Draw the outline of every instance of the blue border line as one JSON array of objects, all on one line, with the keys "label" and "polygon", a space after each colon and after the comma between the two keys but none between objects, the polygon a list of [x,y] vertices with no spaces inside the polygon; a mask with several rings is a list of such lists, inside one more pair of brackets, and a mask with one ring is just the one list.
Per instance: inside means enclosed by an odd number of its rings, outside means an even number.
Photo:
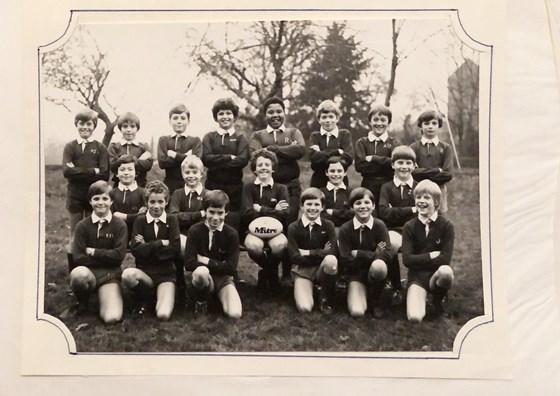
[{"label": "blue border line", "polygon": [[[494,322],[492,262],[491,235],[491,198],[490,189],[491,139],[493,64],[494,49],[493,45],[485,44],[473,38],[465,29],[459,15],[459,10],[455,8],[413,9],[356,9],[320,8],[252,9],[162,9],[158,10],[146,9],[138,9],[132,10],[128,9],[116,10],[99,9],[83,10],[70,9],[70,18],[65,30],[61,36],[47,44],[38,46],[38,88],[39,96],[38,100],[39,118],[39,165],[41,169],[41,118],[40,49],[51,45],[65,36],[70,27],[74,13],[136,13],[147,12],[156,13],[179,12],[252,12],[260,11],[265,12],[331,12],[335,11],[356,12],[455,12],[462,30],[469,39],[483,46],[490,48],[490,62],[488,136],[488,189],[489,211],[489,252],[491,320],[480,323],[470,329],[461,340],[457,356],[444,357],[426,356],[381,356],[315,355],[281,354],[269,354],[249,355],[241,353],[190,353],[186,352],[168,353],[134,352],[129,353],[109,352],[69,352],[70,355],[115,356],[208,356],[261,358],[265,357],[308,358],[355,359],[424,360],[456,360],[460,359],[463,345],[468,335],[475,329],[483,325]],[[59,328],[57,324],[43,318],[38,318],[39,282],[41,250],[40,241],[41,226],[39,229],[39,245],[37,281],[36,319],[45,321],[52,324],[62,332],[69,349],[69,342],[65,335],[63,330]],[[42,174],[40,168],[39,177],[39,189],[42,184]],[[39,200],[39,216],[41,215],[42,203],[40,195]],[[405,353],[418,353],[414,351],[395,351]],[[440,353],[447,353],[445,350]]]}]

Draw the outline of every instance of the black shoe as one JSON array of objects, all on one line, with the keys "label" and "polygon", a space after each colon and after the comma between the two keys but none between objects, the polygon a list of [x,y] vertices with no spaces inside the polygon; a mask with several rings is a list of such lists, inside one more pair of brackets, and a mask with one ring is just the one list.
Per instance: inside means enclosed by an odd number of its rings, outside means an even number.
[{"label": "black shoe", "polygon": [[208,311],[208,301],[198,301],[195,304],[194,316],[198,317],[202,316],[207,315]]},{"label": "black shoe", "polygon": [[433,300],[434,312],[434,316],[436,317],[440,317],[447,314],[446,309],[448,302],[447,294],[446,294],[441,297],[436,297],[434,296]]},{"label": "black shoe", "polygon": [[399,289],[395,290],[394,290],[391,297],[391,305],[394,306],[398,306],[402,305],[404,300],[403,298],[402,291]]},{"label": "black shoe", "polygon": [[323,299],[320,301],[319,308],[320,312],[325,315],[330,315],[334,312],[332,308],[329,304],[327,299]]},{"label": "black shoe", "polygon": [[373,315],[375,319],[381,319],[385,317],[386,316],[386,312],[381,306],[377,305],[373,307],[372,312]]},{"label": "black shoe", "polygon": [[133,315],[137,317],[142,317],[146,315],[148,311],[148,307],[146,303],[140,303],[133,311]]}]

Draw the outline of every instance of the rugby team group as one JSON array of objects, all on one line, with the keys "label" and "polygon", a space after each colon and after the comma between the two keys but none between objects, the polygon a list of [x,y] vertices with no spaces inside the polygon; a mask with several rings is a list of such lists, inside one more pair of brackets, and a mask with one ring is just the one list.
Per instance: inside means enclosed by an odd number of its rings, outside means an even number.
[{"label": "rugby team group", "polygon": [[[78,315],[88,312],[91,293],[98,293],[100,318],[106,323],[117,323],[123,316],[123,289],[127,289],[134,301],[134,315],[144,315],[153,311],[159,320],[168,320],[188,292],[195,315],[208,315],[208,299],[217,298],[226,316],[235,319],[242,317],[242,304],[236,285],[242,281],[236,271],[241,248],[259,266],[256,289],[261,297],[275,298],[284,284],[292,285],[295,304],[299,313],[311,312],[315,306],[326,316],[333,312],[332,296],[336,285],[345,284],[348,312],[353,316],[363,316],[367,311],[381,319],[389,307],[381,297],[384,289],[389,289],[393,306],[405,302],[408,320],[421,323],[426,314],[426,298],[431,294],[435,313],[439,315],[454,277],[451,265],[454,237],[454,225],[443,215],[447,210],[447,183],[452,179],[453,157],[451,146],[437,138],[443,119],[436,111],[424,111],[417,120],[422,139],[409,146],[402,145],[386,131],[393,118],[390,108],[375,104],[368,113],[370,132],[353,143],[350,132],[337,126],[341,113],[334,101],[324,100],[315,111],[320,129],[311,133],[307,146],[299,129],[285,126],[285,103],[275,96],[262,104],[267,128],[253,132],[249,138],[234,127],[240,111],[232,99],[218,99],[211,109],[217,128],[200,139],[187,133],[191,113],[182,103],[169,110],[169,122],[172,132],[159,138],[157,153],[158,166],[166,172],[164,180],[146,181],[154,161],[148,145],[136,139],[141,126],[138,116],[129,112],[119,117],[117,125],[123,137],[107,147],[91,137],[97,125],[97,114],[88,108],[77,113],[73,122],[80,137],[66,144],[63,155],[63,173],[68,182],[66,206],[68,210],[71,236],[68,246],[69,277]],[[299,162],[307,152],[313,172],[309,188],[301,191]],[[361,186],[349,191],[347,171],[352,163],[363,178]],[[243,185],[243,169],[249,164],[255,179]],[[399,256],[408,270],[405,289],[401,282]],[[135,265],[121,269],[127,252],[134,256]]]}]

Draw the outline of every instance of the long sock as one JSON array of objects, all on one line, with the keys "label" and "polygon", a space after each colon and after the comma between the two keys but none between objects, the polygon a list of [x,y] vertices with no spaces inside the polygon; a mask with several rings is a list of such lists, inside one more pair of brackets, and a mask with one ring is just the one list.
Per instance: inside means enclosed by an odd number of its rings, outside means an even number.
[{"label": "long sock", "polygon": [[70,273],[76,266],[73,259],[73,254],[71,253],[67,253],[68,267],[68,273]]},{"label": "long sock", "polygon": [[400,290],[402,289],[400,269],[398,258],[397,254],[389,261],[388,272],[388,276],[393,290]]},{"label": "long sock", "polygon": [[332,294],[334,290],[336,282],[336,276],[323,273],[322,278],[320,283],[319,294],[319,298],[328,300]]},{"label": "long sock", "polygon": [[379,305],[381,298],[382,293],[383,291],[384,281],[380,281],[372,280],[370,279],[368,287],[368,292],[370,301],[372,302],[373,306],[375,306]]}]

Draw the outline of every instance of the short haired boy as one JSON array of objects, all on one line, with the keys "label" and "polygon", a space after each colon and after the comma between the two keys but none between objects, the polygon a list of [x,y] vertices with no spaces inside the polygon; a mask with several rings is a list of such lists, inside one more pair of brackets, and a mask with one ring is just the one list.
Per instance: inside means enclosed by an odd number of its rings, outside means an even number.
[{"label": "short haired boy", "polygon": [[108,151],[111,171],[113,172],[113,181],[115,186],[120,182],[117,173],[118,167],[117,163],[119,158],[124,155],[132,155],[137,159],[136,164],[136,182],[141,187],[146,186],[146,176],[148,171],[152,168],[153,162],[153,158],[147,143],[141,143],[135,138],[140,128],[140,120],[134,113],[126,112],[118,118],[117,123],[118,128],[122,134],[122,138],[120,142],[114,142],[109,144]]},{"label": "short haired boy", "polygon": [[[339,129],[337,125],[341,115],[339,107],[331,100],[326,100],[321,103],[317,109],[316,114],[321,130],[312,132],[309,139],[309,157],[313,173],[311,179],[310,186],[319,188],[326,187],[328,180],[326,173],[328,165],[327,160],[334,156],[341,157],[345,162],[347,167],[351,165],[353,161],[354,152],[351,135],[349,131],[345,129]],[[346,176],[343,182],[348,183]]]},{"label": "short haired boy", "polygon": [[[253,132],[249,140],[250,149],[251,153],[262,148],[266,148],[277,155],[278,161],[278,168],[275,173],[275,181],[286,186],[289,194],[288,202],[289,206],[287,224],[297,220],[299,212],[299,203],[301,192],[301,185],[299,180],[300,170],[298,162],[305,154],[306,150],[305,142],[299,129],[286,127],[284,123],[285,119],[285,105],[282,99],[276,97],[272,97],[265,101],[263,105],[263,111],[267,125],[265,129]],[[287,258],[283,260],[282,271],[282,276],[286,281],[290,280],[291,264]]]},{"label": "short haired boy", "polygon": [[453,152],[450,145],[440,140],[438,136],[438,131],[442,126],[443,122],[442,117],[438,112],[430,110],[422,113],[418,118],[417,125],[421,129],[422,139],[410,145],[416,155],[418,168],[414,169],[413,176],[417,181],[428,179],[439,185],[442,191],[442,199],[439,213],[446,213],[448,209],[447,200],[447,188],[445,184],[452,179],[453,165]]},{"label": "short haired boy", "polygon": [[369,294],[373,313],[376,318],[382,317],[384,313],[380,305],[380,300],[388,270],[387,266],[391,259],[390,241],[386,226],[381,220],[374,218],[372,214],[375,207],[373,195],[369,190],[360,187],[353,190],[350,196],[350,204],[355,214],[354,218],[341,226],[339,233],[339,257],[341,266],[345,271],[349,281],[347,296],[348,308],[351,316],[363,316],[368,306],[368,294]]},{"label": "short haired boy", "polygon": [[[193,225],[199,222],[206,217],[206,213],[203,207],[203,198],[206,192],[202,184],[202,180],[204,173],[204,167],[201,160],[196,156],[187,156],[181,164],[181,172],[184,182],[183,187],[174,191],[170,200],[168,209],[169,213],[177,217],[180,229],[180,250],[182,255],[185,250],[186,242],[189,229]],[[186,285],[184,279],[184,264],[183,260],[176,261],[177,273],[177,287],[182,292]]]},{"label": "short haired boy", "polygon": [[169,189],[160,181],[156,180],[148,183],[145,189],[145,198],[148,210],[146,214],[139,215],[134,222],[130,245],[132,253],[136,260],[136,268],[128,268],[124,270],[122,277],[122,285],[130,290],[138,303],[136,313],[140,315],[144,314],[155,289],[157,297],[155,309],[157,318],[166,321],[170,319],[174,307],[176,275],[175,262],[178,258],[180,249],[179,226],[177,218],[166,214],[165,208],[169,200]]},{"label": "short haired boy", "polygon": [[329,296],[333,292],[338,271],[338,261],[336,257],[336,237],[335,226],[331,221],[324,219],[320,216],[324,206],[324,195],[319,189],[312,187],[303,191],[301,198],[302,217],[288,226],[288,252],[293,264],[292,273],[295,279],[294,286],[294,297],[298,311],[304,313],[311,312],[314,304],[313,295],[313,283],[318,284],[319,297],[320,301],[319,308],[321,312],[327,315],[331,314],[333,311],[329,303]]},{"label": "short haired boy", "polygon": [[184,183],[181,173],[181,164],[187,156],[194,155],[201,158],[202,152],[202,147],[200,138],[187,135],[186,129],[190,121],[190,112],[184,104],[180,104],[173,107],[169,112],[169,123],[173,130],[173,134],[160,137],[158,143],[158,163],[159,167],[165,170],[165,175],[164,182],[168,187],[171,193],[182,187]]},{"label": "short haired boy", "polygon": [[106,181],[97,181],[92,184],[88,190],[87,197],[93,209],[92,215],[84,219],[77,224],[74,238],[74,262],[76,266],[70,273],[70,285],[73,292],[78,301],[78,313],[85,312],[88,306],[91,293],[97,291],[99,301],[100,317],[107,324],[119,321],[122,317],[123,303],[119,284],[122,271],[120,266],[125,256],[128,240],[126,224],[121,220],[113,216],[110,209],[111,203],[110,193],[111,188]]},{"label": "short haired boy", "polygon": [[74,124],[79,135],[79,139],[70,141],[64,146],[62,163],[63,175],[68,181],[66,203],[66,208],[69,212],[70,232],[70,240],[67,246],[69,272],[74,268],[72,252],[72,243],[77,223],[91,214],[92,209],[88,199],[88,190],[91,184],[97,181],[109,179],[109,159],[107,150],[103,144],[93,139],[92,135],[97,125],[98,118],[97,113],[87,108],[80,111],[75,115]]},{"label": "short haired boy", "polygon": [[[275,181],[272,176],[278,164],[277,156],[267,149],[260,149],[252,153],[250,164],[252,169],[256,176],[255,182],[246,183],[243,188],[242,203],[242,229],[246,229],[253,220],[260,217],[272,217],[280,221],[285,229],[288,216],[288,192],[286,186]],[[248,233],[245,238],[244,244],[250,258],[262,268],[259,272],[257,285],[260,291],[266,293],[275,293],[279,292],[278,267],[280,261],[284,258],[287,246],[287,237],[282,233],[266,241],[258,236]]]},{"label": "short haired boy", "polygon": [[185,267],[192,272],[192,283],[196,300],[195,309],[195,314],[203,314],[207,312],[208,297],[215,293],[220,301],[224,312],[229,318],[238,319],[242,314],[242,307],[240,298],[234,283],[234,278],[239,258],[239,238],[236,230],[224,223],[229,207],[229,198],[222,190],[215,190],[207,192],[203,201],[203,207],[207,214],[206,220],[192,226],[189,230],[185,252]]},{"label": "short haired boy", "polygon": [[437,212],[441,198],[441,190],[437,184],[428,180],[422,180],[414,190],[414,194],[418,217],[407,222],[403,228],[402,249],[403,263],[408,269],[407,316],[409,321],[416,322],[422,322],[426,312],[426,298],[428,293],[432,293],[436,314],[442,313],[442,303],[453,282],[454,274],[450,265],[452,257],[454,241],[454,227],[452,223]]},{"label": "short haired boy", "polygon": [[387,130],[392,120],[392,111],[387,107],[382,105],[378,105],[371,108],[368,115],[368,120],[372,128],[366,137],[362,137],[358,139],[355,145],[355,169],[362,174],[362,181],[361,186],[370,190],[373,194],[375,198],[375,204],[379,206],[379,201],[381,186],[392,179],[393,175],[393,171],[391,167],[391,154],[393,149],[400,144],[396,138],[389,136]]},{"label": "short haired boy", "polygon": [[342,158],[335,156],[327,159],[327,166],[325,172],[328,179],[327,185],[321,189],[325,197],[325,201],[324,210],[321,216],[326,219],[332,221],[337,228],[353,218],[354,214],[349,205],[349,191],[347,186],[344,182],[347,172],[347,164]]},{"label": "short haired boy", "polygon": [[129,236],[131,236],[133,223],[139,213],[145,213],[146,210],[145,203],[144,189],[138,185],[135,179],[137,161],[136,157],[129,155],[123,155],[116,161],[116,176],[119,181],[115,188],[109,193],[113,202],[111,209],[113,216],[125,221],[127,225]]},{"label": "short haired boy", "polygon": [[389,234],[393,256],[389,268],[389,277],[393,290],[393,303],[398,304],[402,303],[402,289],[398,256],[398,252],[402,245],[402,228],[406,222],[416,216],[416,209],[414,199],[412,192],[417,183],[412,177],[410,173],[414,170],[416,163],[416,157],[414,152],[410,147],[402,145],[395,148],[392,153],[391,160],[394,171],[394,175],[393,180],[384,184],[381,189],[379,208],[379,218],[384,221],[389,230]]},{"label": "short haired boy", "polygon": [[227,194],[230,200],[230,211],[239,212],[241,204],[243,169],[249,162],[249,143],[244,134],[236,131],[234,124],[239,114],[239,108],[230,98],[217,100],[212,107],[212,112],[214,119],[218,124],[216,131],[209,132],[202,139],[202,162],[208,169],[205,187],[209,190],[222,190]]}]

